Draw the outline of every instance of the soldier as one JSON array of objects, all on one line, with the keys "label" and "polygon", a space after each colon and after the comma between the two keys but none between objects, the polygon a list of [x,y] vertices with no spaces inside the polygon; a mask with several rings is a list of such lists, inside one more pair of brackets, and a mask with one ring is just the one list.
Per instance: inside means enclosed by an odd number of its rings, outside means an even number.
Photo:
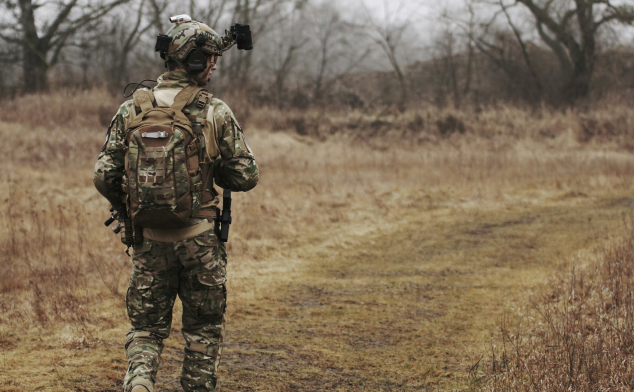
[{"label": "soldier", "polygon": [[[217,57],[232,45],[233,37],[229,34],[222,38],[205,24],[193,21],[186,15],[169,18],[175,25],[164,35],[159,35],[157,47],[169,70],[158,78],[156,88],[135,91],[134,99],[123,103],[109,126],[107,138],[95,167],[94,182],[97,189],[111,204],[117,216],[131,215],[135,234],[132,259],[133,266],[126,298],[127,311],[132,327],[126,335],[125,346],[128,364],[123,392],[153,392],[164,339],[170,335],[173,305],[177,294],[183,303],[182,332],[186,341],[181,383],[184,391],[214,391],[222,348],[226,301],[226,252],[224,244],[219,241],[214,221],[219,200],[212,181],[222,188],[234,191],[248,191],[256,186],[259,176],[258,168],[240,127],[228,105],[195,86],[206,86],[216,66]],[[147,147],[168,137],[170,142],[176,140],[176,128],[166,128],[169,132],[130,133],[141,123],[154,115],[171,115],[176,123],[190,122],[194,140],[190,145],[193,155],[168,157],[152,159],[147,151],[162,153],[171,149]],[[181,204],[170,196],[148,196],[153,192],[182,188],[193,195],[187,200],[192,215],[179,224],[158,222],[170,202],[172,212]],[[177,164],[184,164],[191,184],[169,183],[167,177],[176,176]],[[142,162],[156,166],[153,173],[142,171]],[[144,220],[140,219],[142,206],[148,207]],[[150,193],[137,195],[134,189],[144,189]],[[201,170],[190,170],[190,161]],[[171,108],[179,113],[174,113],[161,108]]]}]

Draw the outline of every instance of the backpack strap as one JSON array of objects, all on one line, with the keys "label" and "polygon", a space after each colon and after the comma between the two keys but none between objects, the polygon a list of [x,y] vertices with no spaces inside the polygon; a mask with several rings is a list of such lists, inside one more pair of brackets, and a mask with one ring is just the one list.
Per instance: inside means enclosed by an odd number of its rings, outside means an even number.
[{"label": "backpack strap", "polygon": [[153,94],[150,90],[137,90],[133,95],[135,106],[140,108],[142,112],[146,112],[154,108],[155,98]]},{"label": "backpack strap", "polygon": [[[213,186],[213,162],[207,163],[204,155],[207,150],[206,140],[203,134],[202,129],[206,122],[207,113],[209,109],[209,103],[211,98],[211,94],[202,88],[194,86],[188,86],[178,93],[171,108],[178,115],[185,115],[182,111],[184,107],[191,104],[196,100],[196,106],[203,111],[198,115],[202,118],[202,122],[193,122],[189,117],[188,119],[192,125],[191,129],[195,136],[195,142],[198,148],[199,165],[201,177],[201,205],[204,206],[214,200],[217,194]],[[216,210],[202,207],[194,217],[211,220],[216,218]],[[215,150],[216,146],[215,135],[216,131],[214,130],[213,141]]]},{"label": "backpack strap", "polygon": [[211,136],[213,140],[209,143],[214,145],[207,146],[207,150],[208,154],[212,159],[220,155],[220,151],[218,145],[218,126],[215,117],[212,112],[211,118],[206,120],[211,126],[213,133]]},{"label": "backpack strap", "polygon": [[[207,142],[203,134],[203,128],[207,122],[207,113],[209,109],[208,104],[211,98],[212,94],[204,90],[202,90],[197,92],[196,106],[201,109],[198,113],[196,117],[196,122],[192,122],[192,129],[196,135],[200,140],[200,150],[199,161],[202,165],[205,161],[204,152],[205,150],[209,154]],[[215,139],[213,143],[215,147]]]},{"label": "backpack strap", "polygon": [[183,108],[193,101],[195,97],[203,88],[195,86],[188,86],[179,92],[174,99],[174,103],[170,108],[176,112],[182,112]]},{"label": "backpack strap", "polygon": [[[192,129],[197,136],[202,141],[201,145],[208,155],[212,159],[219,154],[219,150],[217,146],[217,134],[216,123],[213,114],[208,118],[212,94],[205,90],[197,92],[196,98],[189,103],[196,101],[196,106],[202,110],[197,115],[198,119]],[[216,209],[209,206],[214,200],[218,194],[213,186],[213,162],[207,162],[202,152],[199,165],[200,165],[203,183],[203,191],[201,197],[201,208],[195,218],[202,218],[210,220],[218,219]],[[206,141],[202,130],[208,124],[211,127],[212,133]]]}]

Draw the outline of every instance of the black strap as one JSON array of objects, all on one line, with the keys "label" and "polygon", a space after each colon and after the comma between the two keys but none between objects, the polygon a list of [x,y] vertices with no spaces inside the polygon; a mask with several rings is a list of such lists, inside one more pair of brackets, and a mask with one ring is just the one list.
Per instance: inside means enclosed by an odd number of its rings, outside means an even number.
[{"label": "black strap", "polygon": [[[149,79],[145,79],[140,82],[136,83],[134,82],[128,83],[125,87],[123,91],[123,94],[124,98],[128,98],[134,94],[139,87],[143,87],[148,89],[152,89],[149,87],[143,84],[144,82],[149,81],[156,83],[158,81]],[[130,94],[126,95],[126,92],[127,88],[131,85],[137,85],[134,89]]]}]

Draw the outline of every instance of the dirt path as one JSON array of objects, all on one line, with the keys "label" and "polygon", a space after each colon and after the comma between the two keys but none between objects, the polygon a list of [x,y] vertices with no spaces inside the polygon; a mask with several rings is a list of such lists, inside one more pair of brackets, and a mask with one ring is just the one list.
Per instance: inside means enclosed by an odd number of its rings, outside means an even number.
[{"label": "dirt path", "polygon": [[[494,205],[471,208],[467,202],[458,207],[431,209],[412,208],[391,212],[400,217],[400,222],[388,218],[381,227],[363,231],[348,227],[348,236],[335,232],[332,238],[279,253],[234,273],[230,293],[227,339],[220,377],[221,391],[384,391],[464,390],[474,386],[468,371],[488,351],[491,335],[505,310],[524,304],[530,289],[538,289],[547,277],[580,249],[591,247],[617,226],[618,219],[633,203],[632,199],[560,193],[528,198],[519,197]],[[179,391],[178,382],[181,340],[178,331],[168,340],[158,390]],[[261,284],[256,289],[241,282],[241,278],[255,274]]]}]

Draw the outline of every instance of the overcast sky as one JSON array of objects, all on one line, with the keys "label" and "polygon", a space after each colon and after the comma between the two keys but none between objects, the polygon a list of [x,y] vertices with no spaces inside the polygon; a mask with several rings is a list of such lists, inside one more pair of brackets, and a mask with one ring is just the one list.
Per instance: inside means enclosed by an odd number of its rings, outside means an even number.
[{"label": "overcast sky", "polygon": [[[428,36],[440,25],[438,22],[443,11],[447,10],[455,12],[458,18],[462,12],[466,12],[465,4],[466,0],[362,0],[356,0],[356,7],[360,6],[365,7],[371,12],[377,16],[381,16],[385,15],[386,11],[391,18],[409,20],[413,25],[423,36]],[[634,27],[630,26],[621,26],[617,29],[622,35],[625,40],[634,40]],[[634,0],[611,0],[612,5],[634,4]],[[518,7],[516,12],[527,12],[524,7]]]}]

